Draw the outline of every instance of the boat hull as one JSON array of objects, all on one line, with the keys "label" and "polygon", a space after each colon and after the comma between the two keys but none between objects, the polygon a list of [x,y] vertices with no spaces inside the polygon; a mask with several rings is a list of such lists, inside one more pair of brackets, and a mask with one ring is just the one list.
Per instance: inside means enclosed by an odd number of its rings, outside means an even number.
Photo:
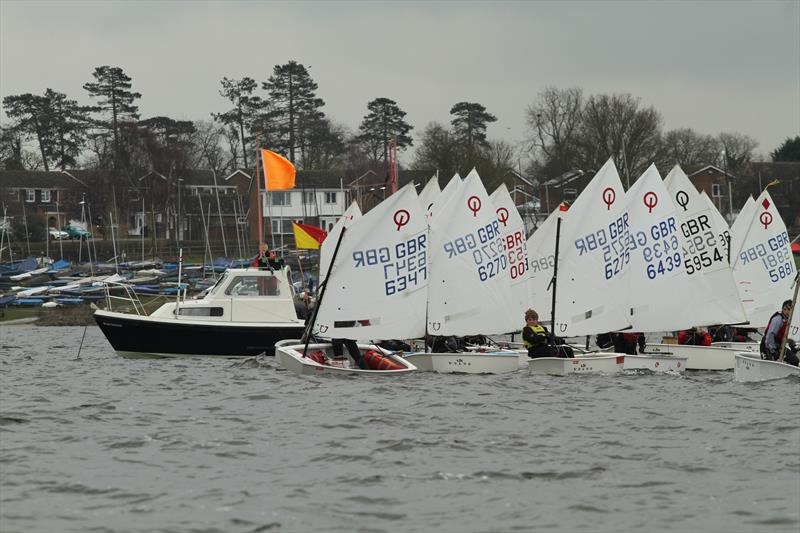
[{"label": "boat hull", "polygon": [[247,325],[228,323],[213,324],[174,320],[157,320],[147,317],[101,311],[97,311],[94,316],[96,322],[105,335],[112,347],[121,355],[131,357],[163,357],[208,356],[228,357],[251,356],[262,354],[273,355],[275,342],[303,335],[303,325],[279,324],[259,324]]},{"label": "boat hull", "polygon": [[758,353],[760,352],[759,343],[755,342],[729,342],[715,342],[710,346],[715,347],[730,348],[734,349],[738,351],[747,352],[753,352]]},{"label": "boat hull", "polygon": [[[380,349],[384,356],[405,367],[397,370],[370,370],[350,367],[322,365],[311,359],[302,355],[305,346],[297,340],[285,340],[277,343],[275,350],[275,354],[278,365],[287,370],[300,375],[379,375],[387,376],[404,374],[418,370],[413,364],[390,352]],[[320,350],[330,353],[332,349],[330,343],[317,343],[308,345],[308,352]],[[379,348],[373,345],[357,344],[361,350],[378,350]]]},{"label": "boat hull", "polygon": [[749,352],[740,352],[735,354],[734,380],[738,382],[758,382],[785,378],[791,376],[800,376],[800,368],[782,362],[763,360]]},{"label": "boat hull", "polygon": [[532,359],[528,362],[529,375],[558,375],[581,374],[604,374],[608,375],[620,373],[623,369],[624,362],[627,356],[623,354],[602,352],[578,355],[573,358],[558,358],[548,357]]},{"label": "boat hull", "polygon": [[640,354],[638,355],[625,355],[623,367],[623,371],[647,371],[655,373],[666,373],[681,374],[685,372],[687,364],[687,358],[673,355],[654,355]]},{"label": "boat hull", "polygon": [[517,352],[498,352],[480,353],[470,352],[448,353],[426,353],[422,352],[405,354],[404,358],[412,363],[421,371],[444,373],[491,374],[509,373],[519,370],[519,364],[520,358]]},{"label": "boat hull", "polygon": [[646,350],[645,355],[652,355],[671,354],[678,357],[684,357],[687,359],[686,366],[687,370],[732,370],[734,367],[734,355],[737,351],[736,349],[716,346],[702,346],[670,344],[648,344]]}]

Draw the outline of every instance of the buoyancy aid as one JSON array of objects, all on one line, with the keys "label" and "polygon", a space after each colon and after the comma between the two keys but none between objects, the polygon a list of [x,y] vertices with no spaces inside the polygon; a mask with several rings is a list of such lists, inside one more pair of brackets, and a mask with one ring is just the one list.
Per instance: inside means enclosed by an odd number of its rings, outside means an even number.
[{"label": "buoyancy aid", "polygon": [[546,338],[547,330],[540,324],[533,326],[527,326],[529,325],[524,326],[521,332],[523,339],[523,344],[526,349],[531,348],[529,347],[535,346],[524,339],[525,333],[525,329],[528,328],[532,331],[535,336],[542,335]]},{"label": "buoyancy aid", "polygon": [[406,367],[390,358],[375,350],[367,350],[363,353],[363,357],[366,367],[371,370],[404,370]]},{"label": "buoyancy aid", "polygon": [[785,336],[787,325],[787,319],[783,316],[782,312],[775,312],[770,318],[766,327],[765,331],[765,335],[773,321],[778,316],[782,322],[780,327],[775,335],[776,344],[780,344]]}]

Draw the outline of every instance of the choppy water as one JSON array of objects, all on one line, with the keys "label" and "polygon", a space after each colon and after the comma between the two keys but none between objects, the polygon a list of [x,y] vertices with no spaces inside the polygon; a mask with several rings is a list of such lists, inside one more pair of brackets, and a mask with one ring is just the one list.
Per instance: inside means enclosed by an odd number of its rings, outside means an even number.
[{"label": "choppy water", "polygon": [[785,380],[752,385],[733,383],[732,373],[692,373],[686,376],[532,377],[524,373],[496,376],[419,374],[387,379],[301,377],[277,370],[273,359],[227,360],[128,360],[116,356],[97,327],[88,328],[80,358],[76,358],[83,328],[3,327],[0,331],[0,528],[3,532],[50,531],[202,531],[251,532],[271,530],[454,531],[503,531],[536,529],[611,530],[796,531],[800,528],[800,380]]}]

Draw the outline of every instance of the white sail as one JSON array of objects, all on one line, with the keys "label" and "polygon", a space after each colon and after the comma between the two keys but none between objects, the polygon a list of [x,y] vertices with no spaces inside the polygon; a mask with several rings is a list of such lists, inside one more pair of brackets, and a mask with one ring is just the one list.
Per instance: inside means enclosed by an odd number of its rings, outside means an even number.
[{"label": "white sail", "polygon": [[328,234],[322,243],[320,249],[320,267],[319,282],[322,283],[326,275],[338,241],[343,228],[351,225],[363,215],[356,201],[353,201]]},{"label": "white sail", "polygon": [[690,301],[685,313],[690,316],[694,325],[701,326],[716,324],[734,324],[746,322],[746,318],[739,297],[724,247],[712,224],[712,214],[709,208],[680,166],[676,165],[667,176],[664,181],[671,200],[675,205],[678,215],[684,269],[689,277],[689,287]]},{"label": "white sail", "polygon": [[735,258],[741,249],[744,239],[755,209],[756,203],[752,196],[748,197],[734,222],[731,226],[730,230],[731,240],[731,263],[735,263]]},{"label": "white sail", "polygon": [[428,281],[427,248],[427,223],[414,186],[410,183],[351,224],[344,236],[323,296],[315,326],[315,334],[328,338],[370,339],[411,338],[425,335],[425,312]]},{"label": "white sail", "polygon": [[512,312],[522,318],[529,306],[527,285],[528,273],[528,254],[524,223],[504,182],[489,196],[494,207],[500,226],[501,235],[505,241],[511,281],[512,299],[509,303],[513,308]]},{"label": "white sail", "polygon": [[451,193],[452,197],[436,208],[430,227],[430,275],[428,317],[428,333],[435,335],[467,335],[504,333],[517,329],[520,318],[508,303],[512,301],[509,267],[504,243],[495,211],[477,173],[471,174]]},{"label": "white sail", "polygon": [[568,208],[564,203],[556,208],[530,237],[527,242],[527,246],[529,257],[529,275],[527,283],[529,307],[537,311],[540,322],[549,326],[551,321],[552,299],[552,288],[551,284],[554,271],[555,261],[554,256],[558,218],[565,219],[568,214]]},{"label": "white sail", "polygon": [[711,225],[715,234],[718,238],[722,246],[722,251],[725,258],[731,262],[729,249],[730,243],[730,229],[728,223],[720,213],[717,207],[714,203],[708,196],[705,191],[701,191],[700,196],[702,200],[708,207],[711,218]]},{"label": "white sail", "polygon": [[630,324],[628,317],[627,276],[630,255],[629,246],[630,242],[628,214],[625,208],[624,190],[613,162],[610,158],[602,167],[569,209],[569,216],[562,224],[561,241],[559,251],[556,308],[556,323],[553,328],[556,334],[564,336],[581,336],[628,328]]},{"label": "white sail", "polygon": [[630,319],[633,330],[646,332],[685,329],[694,325],[685,311],[688,305],[688,277],[682,265],[682,255],[676,209],[655,166],[651,165],[626,194],[631,240],[631,254],[629,278],[631,315]]},{"label": "white sail", "polygon": [[746,230],[742,246],[733,263],[733,269],[747,318],[754,327],[765,327],[771,315],[780,309],[782,302],[792,298],[792,286],[796,273],[796,268],[786,227],[769,193],[765,190],[756,201],[749,225]]},{"label": "white sail", "polygon": [[419,199],[420,203],[427,214],[429,219],[431,216],[434,203],[437,202],[441,192],[438,181],[438,175],[433,175],[419,194]]}]

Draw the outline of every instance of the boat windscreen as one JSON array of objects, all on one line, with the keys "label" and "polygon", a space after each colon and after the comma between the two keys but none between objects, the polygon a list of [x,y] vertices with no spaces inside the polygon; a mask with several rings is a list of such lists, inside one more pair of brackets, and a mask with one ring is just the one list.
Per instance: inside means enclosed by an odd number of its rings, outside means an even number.
[{"label": "boat windscreen", "polygon": [[211,288],[209,289],[208,294],[212,294],[216,293],[223,284],[223,281],[227,279],[229,275],[227,271],[223,273],[223,274]]}]

